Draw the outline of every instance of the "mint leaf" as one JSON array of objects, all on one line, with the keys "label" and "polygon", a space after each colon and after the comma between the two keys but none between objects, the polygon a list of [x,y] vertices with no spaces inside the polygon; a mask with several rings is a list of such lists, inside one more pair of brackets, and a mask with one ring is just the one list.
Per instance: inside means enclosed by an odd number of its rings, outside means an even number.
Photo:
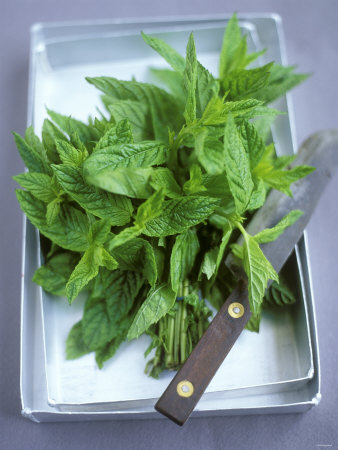
[{"label": "mint leaf", "polygon": [[153,189],[158,190],[162,189],[166,197],[173,198],[181,197],[182,193],[181,188],[176,181],[173,172],[169,169],[164,167],[160,167],[153,170],[151,174],[150,183]]},{"label": "mint leaf", "polygon": [[111,340],[111,330],[109,318],[107,313],[105,301],[100,299],[90,300],[87,302],[82,321],[82,333],[84,344],[90,351],[94,351],[105,345],[105,344]]},{"label": "mint leaf", "polygon": [[[169,69],[163,69],[151,68],[150,71],[153,76],[162,83],[164,87],[168,89],[171,94],[175,96],[177,103],[178,110],[183,113],[185,105],[185,93],[182,74]],[[185,61],[183,57],[184,64],[185,66]]]},{"label": "mint leaf", "polygon": [[271,67],[271,72],[267,86],[266,86],[258,92],[255,93],[255,98],[261,99],[265,103],[270,103],[283,95],[288,91],[300,83],[307,79],[309,75],[305,74],[294,74],[295,66],[282,66],[275,64]]},{"label": "mint leaf", "polygon": [[41,286],[45,291],[58,296],[64,296],[66,291],[65,290],[66,284],[78,261],[77,255],[69,252],[65,253],[61,253],[57,254],[50,259],[43,265],[36,270],[32,280]]},{"label": "mint leaf", "polygon": [[79,138],[83,143],[87,144],[92,141],[97,140],[100,136],[99,132],[95,128],[69,116],[65,116],[61,114],[55,112],[47,108],[48,114],[54,122],[58,125],[60,129],[64,132],[70,137],[76,132],[78,134]]},{"label": "mint leaf", "polygon": [[237,16],[238,15],[234,14],[228,23],[224,34],[222,46],[220,55],[219,72],[221,80],[235,65],[233,61],[236,51],[240,44],[242,39],[241,35],[241,31],[238,22]]},{"label": "mint leaf", "polygon": [[86,250],[89,245],[88,241],[89,223],[87,217],[80,211],[70,206],[66,209],[62,209],[56,220],[50,225],[47,224],[46,217],[47,208],[45,203],[35,198],[32,194],[27,191],[17,190],[16,192],[17,198],[23,211],[34,226],[38,228],[42,234],[64,249],[82,252]]},{"label": "mint leaf", "polygon": [[186,104],[184,113],[184,117],[188,125],[192,123],[196,117],[196,96],[197,74],[197,67],[196,50],[193,35],[191,32],[187,46],[186,53],[186,64],[184,72],[184,84],[187,94]]},{"label": "mint leaf", "polygon": [[100,139],[95,146],[94,151],[98,150],[118,144],[123,143],[133,143],[133,135],[131,125],[129,119],[123,119],[116,124],[116,126],[111,126]]},{"label": "mint leaf", "polygon": [[132,271],[125,271],[117,270],[113,272],[104,273],[103,287],[106,301],[107,313],[109,318],[111,329],[111,338],[112,338],[119,334],[119,324],[121,319],[128,314],[132,307],[135,299],[137,296],[144,282],[143,276]]},{"label": "mint leaf", "polygon": [[[148,106],[140,101],[124,100],[117,101],[111,100],[114,103],[107,103],[107,107],[113,118],[117,122],[124,120],[128,120],[131,126],[133,136],[137,142],[153,138],[150,110]],[[102,145],[101,148],[105,148]]]},{"label": "mint leaf", "polygon": [[98,178],[100,171],[109,169],[112,172],[119,168],[149,168],[149,166],[157,165],[165,163],[167,161],[168,153],[168,149],[163,143],[154,141],[146,141],[138,143],[121,143],[95,151],[84,163],[84,173],[86,177],[92,176],[93,177]]},{"label": "mint leaf", "polygon": [[245,233],[244,235],[243,256],[243,263],[245,271],[248,277],[248,285],[249,299],[251,311],[255,314],[259,311],[267,285],[269,279],[278,281],[278,276],[271,264],[264,255],[258,244],[254,238]]},{"label": "mint leaf", "polygon": [[67,338],[66,345],[66,359],[69,360],[76,359],[90,352],[91,351],[84,342],[82,325],[82,321],[78,321],[72,328]]},{"label": "mint leaf", "polygon": [[273,64],[272,62],[268,64],[254,69],[248,70],[239,70],[233,71],[222,80],[222,85],[225,92],[229,92],[227,97],[231,100],[238,100],[251,97],[256,97],[255,93],[259,90],[263,88],[267,85],[270,75],[270,70]]},{"label": "mint leaf", "polygon": [[267,189],[266,189],[264,181],[259,178],[254,180],[254,188],[251,195],[249,203],[247,208],[249,211],[253,211],[261,207],[264,203],[266,199]]},{"label": "mint leaf", "polygon": [[253,124],[245,120],[240,127],[239,131],[241,140],[244,147],[249,156],[251,171],[256,167],[263,155],[265,150],[265,144],[263,140],[260,136]]},{"label": "mint leaf", "polygon": [[256,332],[258,333],[260,328],[261,316],[261,311],[257,311],[257,312],[252,314],[250,318],[245,327],[245,329],[248,329],[249,331]]},{"label": "mint leaf", "polygon": [[234,198],[237,213],[242,214],[246,209],[249,202],[252,190],[254,185],[251,176],[249,159],[244,147],[240,139],[239,134],[235,125],[234,120],[231,115],[228,118],[225,129],[224,141],[226,170],[230,190]]},{"label": "mint leaf", "polygon": [[179,73],[183,74],[185,67],[185,60],[183,56],[182,56],[175,50],[164,41],[156,37],[148,35],[142,32],[141,33],[142,37],[145,42],[150,46],[165,59],[172,68]]},{"label": "mint leaf", "polygon": [[[157,123],[161,127],[154,130],[156,140],[165,134],[167,138],[166,130],[169,128],[174,129],[179,129],[182,123],[182,119],[176,115],[177,103],[174,97],[162,89],[150,84],[133,81],[124,81],[109,77],[97,77],[95,78],[86,78],[87,81],[95,86],[114,101],[121,100],[129,100],[139,102],[148,107],[151,111],[153,120],[155,115]],[[156,130],[161,135],[156,137]]]},{"label": "mint leaf", "polygon": [[139,309],[128,332],[127,336],[128,340],[136,339],[142,334],[154,323],[158,322],[160,318],[164,316],[172,307],[175,301],[176,295],[166,283],[152,289],[151,289],[147,297]]},{"label": "mint leaf", "polygon": [[131,202],[128,198],[110,194],[94,186],[90,185],[84,180],[81,169],[76,167],[63,164],[52,165],[53,169],[58,181],[67,194],[88,212],[97,216],[103,219],[108,219],[111,225],[120,226],[124,225],[129,222],[133,209]]},{"label": "mint leaf", "polygon": [[60,161],[58,153],[56,147],[56,141],[62,141],[60,140],[68,141],[66,137],[60,130],[57,126],[52,123],[49,119],[45,119],[43,123],[42,132],[42,142],[44,147],[46,151],[47,156],[50,162],[55,163],[59,163]]},{"label": "mint leaf", "polygon": [[90,246],[86,251],[77,265],[73,271],[67,283],[66,288],[66,295],[70,304],[71,304],[78,295],[81,290],[87,285],[90,280],[97,276],[99,268],[101,261],[101,248],[94,246]]},{"label": "mint leaf", "polygon": [[22,159],[24,161],[25,165],[30,171],[40,173],[50,174],[51,172],[47,164],[46,160],[36,149],[31,146],[17,133],[13,133],[14,137],[15,143]]},{"label": "mint leaf", "polygon": [[96,175],[87,175],[86,179],[90,183],[112,193],[133,198],[142,199],[148,198],[152,192],[149,182],[151,176],[153,172],[153,168],[120,168],[113,170],[111,168],[107,168],[100,171],[100,173]]},{"label": "mint leaf", "polygon": [[198,160],[203,167],[210,175],[219,174],[223,172],[225,167],[224,146],[220,140],[216,137],[212,136],[208,136],[206,129],[205,129],[195,137],[195,149],[197,156]]},{"label": "mint leaf", "polygon": [[285,230],[287,228],[293,225],[303,214],[303,212],[299,210],[293,210],[284,217],[277,225],[272,228],[265,229],[258,233],[254,237],[258,244],[264,243],[271,242],[277,239]]},{"label": "mint leaf", "polygon": [[38,199],[44,202],[48,203],[55,198],[56,194],[52,186],[52,179],[48,174],[42,173],[27,172],[13,177],[14,180],[18,182],[21,186],[29,191]]},{"label": "mint leaf", "polygon": [[61,198],[55,198],[49,203],[48,203],[46,211],[46,220],[47,226],[49,226],[53,225],[53,223],[57,222],[58,216],[60,212],[61,206],[60,207],[61,202]]},{"label": "mint leaf", "polygon": [[185,232],[177,236],[173,247],[170,259],[170,268],[171,286],[174,292],[178,292],[180,282],[183,282],[188,275],[194,265],[195,259],[200,247],[195,229],[190,229]]},{"label": "mint leaf", "polygon": [[195,196],[183,197],[163,202],[163,210],[159,216],[147,222],[144,233],[149,236],[153,236],[162,237],[184,232],[184,231],[208,218],[219,204],[219,200],[205,196],[199,196]]},{"label": "mint leaf", "polygon": [[150,221],[157,218],[161,214],[164,197],[164,193],[161,189],[156,192],[147,200],[139,206],[136,216],[135,220],[135,224],[139,226],[139,227],[143,227]]},{"label": "mint leaf", "polygon": [[138,238],[134,238],[121,245],[113,249],[112,254],[117,261],[121,270],[130,270],[142,273],[151,286],[154,286],[157,280],[158,275],[156,258],[153,247],[149,242],[144,239]]},{"label": "mint leaf", "polygon": [[257,170],[257,174],[270,186],[275,189],[279,190],[287,195],[292,196],[292,192],[290,187],[292,183],[306,176],[314,171],[315,169],[314,167],[306,166],[297,166],[289,170],[276,170],[271,166],[266,170],[261,171]]},{"label": "mint leaf", "polygon": [[206,191],[206,189],[203,183],[202,173],[201,169],[197,164],[193,164],[190,169],[190,179],[184,183],[183,188],[184,192],[188,195],[190,194],[194,194],[202,191]]},{"label": "mint leaf", "polygon": [[218,247],[214,247],[214,248],[205,253],[202,263],[201,267],[200,272],[205,274],[208,280],[212,279],[211,278],[214,274],[216,270],[216,263],[219,251]]},{"label": "mint leaf", "polygon": [[63,140],[56,140],[56,148],[61,160],[65,164],[69,164],[77,166],[81,166],[84,161],[87,158],[88,154],[87,150],[82,151],[76,148],[69,143]]}]

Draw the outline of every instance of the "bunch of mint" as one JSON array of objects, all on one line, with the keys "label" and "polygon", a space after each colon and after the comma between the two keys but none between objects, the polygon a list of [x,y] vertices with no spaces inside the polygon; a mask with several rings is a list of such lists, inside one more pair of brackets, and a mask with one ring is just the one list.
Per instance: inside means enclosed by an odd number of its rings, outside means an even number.
[{"label": "bunch of mint", "polygon": [[[49,293],[66,296],[71,304],[83,289],[89,291],[82,318],[71,330],[67,342],[67,358],[75,358],[94,351],[99,368],[112,356],[124,340],[137,338],[145,332],[151,336],[150,350],[155,349],[153,359],[147,364],[147,371],[156,378],[163,369],[178,369],[209,324],[210,311],[203,298],[218,308],[233,287],[235,281],[223,262],[228,252],[233,251],[243,266],[248,278],[250,306],[254,315],[247,328],[258,330],[264,294],[269,279],[278,281],[278,276],[258,245],[275,239],[301,215],[300,211],[292,211],[275,227],[251,236],[245,231],[245,221],[264,204],[267,193],[273,187],[291,196],[290,184],[312,172],[311,167],[299,166],[287,169],[294,157],[276,157],[269,130],[273,119],[281,113],[266,105],[303,80],[306,76],[294,73],[294,68],[271,63],[250,69],[246,68],[264,52],[248,53],[246,37],[242,37],[236,14],[226,27],[220,58],[218,80],[198,62],[192,33],[189,39],[185,58],[160,39],[143,34],[143,39],[167,61],[172,68],[152,71],[166,90],[151,84],[100,77],[86,79],[103,93],[103,103],[109,113],[84,123],[48,110],[49,118],[44,121],[41,141],[29,127],[24,138],[14,134],[17,147],[29,171],[14,178],[25,190],[17,190],[17,197],[25,214],[47,242],[44,265],[36,271],[33,279]],[[275,285],[269,296],[269,302],[290,303],[293,297],[285,286]],[[244,237],[243,247],[233,244],[241,233]]]}]

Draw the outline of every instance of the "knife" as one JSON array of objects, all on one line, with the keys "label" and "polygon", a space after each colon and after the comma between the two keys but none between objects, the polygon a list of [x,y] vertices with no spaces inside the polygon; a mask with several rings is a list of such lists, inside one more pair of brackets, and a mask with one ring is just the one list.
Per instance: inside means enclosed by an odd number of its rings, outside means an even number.
[{"label": "knife", "polygon": [[[183,425],[189,417],[205,390],[247,323],[251,315],[248,296],[247,279],[243,269],[239,269],[233,257],[230,253],[225,262],[239,280],[237,286],[227,299],[182,367],[177,373],[165,391],[155,405],[155,409],[179,425]],[[322,194],[336,170],[338,163],[338,130],[330,130],[317,133],[308,138],[301,147],[294,165],[311,165],[317,169],[306,177],[293,184],[293,197],[289,197],[278,191],[271,191],[263,207],[259,209],[246,227],[247,233],[254,235],[263,229],[273,227],[288,213],[295,208],[303,211],[303,215],[275,241],[261,245],[262,251],[278,273],[288,258],[301,236]],[[242,238],[237,242],[242,244]]]}]

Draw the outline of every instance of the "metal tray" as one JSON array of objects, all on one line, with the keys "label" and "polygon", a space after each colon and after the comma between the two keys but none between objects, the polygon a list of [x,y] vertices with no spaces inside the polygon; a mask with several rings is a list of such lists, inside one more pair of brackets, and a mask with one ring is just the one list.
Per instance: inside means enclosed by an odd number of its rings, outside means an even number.
[{"label": "metal tray", "polygon": [[[96,367],[92,354],[75,361],[66,361],[64,356],[65,340],[71,325],[77,321],[82,309],[81,301],[76,301],[70,309],[65,300],[55,298],[44,293],[29,280],[40,262],[38,240],[29,223],[24,244],[25,249],[22,300],[22,398],[24,415],[30,410],[40,410],[39,420],[62,418],[64,411],[81,418],[127,416],[156,416],[151,407],[173,375],[168,371],[160,381],[151,379],[143,374],[144,361],[142,353],[147,344],[147,338],[123,345],[117,355],[100,372]],[[95,114],[99,102],[97,92],[83,81],[85,76],[108,75],[128,79],[134,74],[138,80],[148,80],[147,67],[164,65],[143,43],[139,35],[139,30],[158,34],[183,53],[189,32],[194,29],[200,61],[214,72],[226,20],[222,18],[192,19],[185,20],[159,21],[137,23],[127,22],[35,25],[32,30],[29,120],[39,132],[45,113],[45,105],[60,112],[85,120],[88,112]],[[299,291],[299,300],[296,306],[279,314],[265,313],[260,334],[256,335],[245,331],[215,377],[199,404],[196,413],[254,411],[258,408],[280,410],[290,406],[291,410],[308,407],[318,401],[319,381],[316,336],[305,244],[303,239],[288,263],[287,269]],[[284,63],[280,18],[267,15],[263,17],[247,16],[242,18],[241,25],[249,34],[251,48],[268,48],[266,59]],[[278,143],[278,154],[292,153],[294,132],[290,115],[281,117],[274,130],[274,138]],[[276,106],[284,110],[288,110],[288,102],[284,97]],[[23,337],[33,325],[35,332],[29,340]]]}]

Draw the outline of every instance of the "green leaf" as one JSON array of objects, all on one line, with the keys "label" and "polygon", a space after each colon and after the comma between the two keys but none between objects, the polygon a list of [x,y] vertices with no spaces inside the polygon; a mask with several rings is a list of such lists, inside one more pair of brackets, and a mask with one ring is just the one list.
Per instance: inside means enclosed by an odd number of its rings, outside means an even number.
[{"label": "green leaf", "polygon": [[148,35],[142,32],[141,33],[142,37],[145,42],[150,46],[165,59],[172,68],[179,73],[183,74],[185,67],[185,60],[183,56],[182,56],[175,50],[164,41],[156,37]]},{"label": "green leaf", "polygon": [[222,46],[220,55],[219,74],[221,79],[229,72],[234,65],[233,58],[236,53],[236,51],[241,42],[241,31],[238,22],[237,16],[238,15],[234,14],[228,23],[224,34]]},{"label": "green leaf", "polygon": [[290,289],[289,284],[282,274],[279,277],[279,283],[273,282],[267,291],[266,291],[263,303],[264,308],[266,305],[282,306],[295,304],[297,300],[294,292]]},{"label": "green leaf", "polygon": [[206,189],[203,183],[202,173],[201,169],[197,164],[193,164],[190,169],[190,179],[184,183],[183,188],[184,192],[188,195],[197,193],[202,191],[206,191]]},{"label": "green leaf", "polygon": [[153,168],[119,168],[114,170],[107,168],[100,171],[100,173],[96,175],[88,175],[86,178],[88,182],[100,188],[115,194],[141,199],[148,198],[152,192],[149,182],[151,176],[153,172]]},{"label": "green leaf", "polygon": [[156,192],[147,200],[140,205],[137,211],[135,220],[135,224],[140,227],[144,227],[148,222],[157,218],[161,214],[164,197],[164,193],[162,189]]},{"label": "green leaf", "polygon": [[283,95],[288,91],[300,83],[307,79],[309,75],[305,74],[294,74],[295,66],[282,66],[274,64],[271,70],[269,81],[267,86],[266,86],[258,92],[255,93],[255,98],[261,99],[265,103],[270,103]]},{"label": "green leaf", "polygon": [[[306,166],[297,166],[289,170],[276,170],[271,166],[266,170],[257,170],[257,175],[261,177],[267,184],[273,188],[278,190],[292,197],[292,192],[290,187],[292,183],[300,179],[305,177],[316,169],[314,167]],[[259,167],[256,168],[259,169]]]},{"label": "green leaf", "polygon": [[110,232],[111,225],[109,220],[105,219],[101,220],[97,220],[93,222],[90,228],[89,233],[89,240],[91,244],[103,245],[105,243]]},{"label": "green leaf", "polygon": [[177,103],[174,97],[164,90],[150,84],[133,81],[125,81],[110,77],[98,77],[94,78],[85,78],[88,82],[94,85],[105,94],[115,100],[129,100],[139,102],[148,107],[151,111],[153,122],[156,117],[156,124],[153,123],[155,138],[162,140],[163,136],[167,141],[167,129],[179,129],[182,125],[182,118],[177,115]]},{"label": "green leaf", "polygon": [[196,97],[197,75],[197,67],[196,50],[192,32],[189,37],[186,53],[186,65],[184,71],[184,84],[187,94],[186,104],[184,113],[184,117],[188,125],[192,123],[196,117]]},{"label": "green leaf", "polygon": [[85,344],[91,351],[96,350],[103,346],[111,340],[111,330],[109,318],[107,313],[105,301],[101,300],[90,301],[88,306],[86,305],[82,321],[82,329],[83,339]]},{"label": "green leaf", "polygon": [[66,288],[66,295],[70,304],[71,304],[78,295],[81,290],[88,284],[90,280],[97,276],[99,268],[101,261],[101,248],[94,246],[90,246],[86,251],[77,265],[73,271],[67,283]]},{"label": "green leaf", "polygon": [[59,163],[60,161],[58,153],[56,147],[56,141],[65,140],[63,141],[68,142],[67,138],[60,130],[57,126],[52,123],[49,119],[45,119],[43,123],[42,132],[42,142],[44,147],[45,147],[48,158],[52,163]]},{"label": "green leaf", "polygon": [[249,202],[252,190],[254,185],[251,176],[249,158],[241,141],[232,116],[230,114],[225,128],[224,143],[225,153],[226,171],[230,190],[234,198],[237,213],[240,214],[245,211]]},{"label": "green leaf", "polygon": [[[163,86],[167,88],[170,92],[176,99],[178,107],[178,111],[181,111],[182,115],[184,110],[185,104],[185,93],[182,74],[169,69],[164,69],[150,68],[151,73]],[[184,58],[183,60],[185,65]]]},{"label": "green leaf", "polygon": [[267,190],[266,189],[265,184],[263,180],[259,178],[258,180],[255,180],[255,185],[251,195],[249,203],[247,208],[249,211],[253,211],[261,207],[264,203],[266,199]]},{"label": "green leaf", "polygon": [[48,226],[54,225],[52,224],[56,222],[57,222],[58,216],[60,212],[61,206],[60,207],[61,199],[59,198],[55,198],[49,203],[48,203],[46,211],[46,222]]},{"label": "green leaf", "polygon": [[254,237],[258,244],[264,243],[271,242],[277,239],[285,230],[287,228],[293,225],[303,214],[303,212],[299,210],[294,210],[289,213],[276,225],[272,228],[265,229],[258,233]]},{"label": "green leaf", "polygon": [[128,330],[129,329],[133,319],[133,315],[129,315],[126,317],[124,317],[120,320],[118,328],[118,334],[110,341],[102,347],[98,348],[95,353],[95,357],[97,365],[100,369],[103,367],[103,363],[109,359],[114,355],[121,344],[126,338]]},{"label": "green leaf", "polygon": [[147,222],[144,233],[149,236],[153,236],[162,237],[184,232],[184,231],[208,218],[219,204],[219,200],[205,196],[199,196],[195,196],[183,197],[163,202],[163,210],[159,216]]},{"label": "green leaf", "polygon": [[133,136],[137,142],[153,138],[150,111],[149,107],[145,104],[139,101],[125,100],[115,101],[117,100],[111,100],[114,102],[107,105],[108,109],[112,116],[116,122],[124,120],[128,120],[131,126]]},{"label": "green leaf", "polygon": [[81,252],[86,250],[89,245],[88,239],[89,225],[88,218],[79,210],[69,206],[64,210],[61,206],[61,211],[57,218],[51,226],[47,225],[46,217],[47,207],[43,202],[35,198],[32,194],[27,191],[17,190],[16,194],[21,207],[24,212],[33,225],[39,229],[41,233],[61,247],[66,249]]},{"label": "green leaf", "polygon": [[91,351],[84,342],[82,325],[82,321],[78,321],[72,328],[67,338],[66,345],[66,359],[69,360],[76,359],[90,352]]},{"label": "green leaf", "polygon": [[162,189],[166,197],[173,198],[181,197],[182,193],[181,188],[176,181],[173,172],[169,169],[165,167],[160,167],[153,170],[151,174],[150,183],[153,189],[158,190]]},{"label": "green leaf", "polygon": [[111,225],[120,226],[124,225],[129,222],[133,209],[130,199],[124,197],[111,194],[97,188],[97,187],[90,185],[84,180],[81,169],[74,166],[62,165],[53,165],[53,170],[56,175],[58,181],[67,194],[88,212],[103,219],[108,219]]},{"label": "green leaf", "polygon": [[261,311],[259,311],[257,312],[252,314],[250,318],[245,327],[245,329],[248,329],[249,331],[256,332],[258,333],[260,328],[261,316]]},{"label": "green leaf", "polygon": [[131,125],[129,119],[123,119],[118,122],[115,126],[111,126],[100,139],[96,145],[94,151],[109,147],[117,144],[126,143],[133,143],[133,135]]},{"label": "green leaf", "polygon": [[22,159],[28,169],[33,172],[40,173],[50,174],[50,170],[47,164],[47,162],[43,157],[36,149],[32,147],[17,133],[13,133],[14,137],[15,143]]},{"label": "green leaf", "polygon": [[128,340],[136,339],[148,329],[153,324],[159,321],[159,319],[165,315],[172,307],[175,301],[176,295],[167,284],[163,284],[155,288],[151,289],[147,297],[136,314],[136,315],[127,335]]},{"label": "green leaf", "polygon": [[66,116],[55,112],[47,108],[48,114],[51,118],[59,127],[59,128],[69,136],[73,135],[76,132],[83,143],[90,143],[91,141],[95,141],[100,138],[100,134],[95,128],[69,116]]},{"label": "green leaf", "polygon": [[138,294],[144,282],[143,276],[137,272],[129,271],[115,270],[114,272],[104,273],[104,278],[103,285],[106,304],[107,312],[109,318],[111,330],[111,338],[115,337],[119,332],[119,324],[122,318],[129,313]]},{"label": "green leaf", "polygon": [[124,229],[109,242],[108,247],[109,251],[111,251],[111,252],[116,248],[124,244],[140,235],[142,231],[142,228],[138,226],[131,226],[129,227]]},{"label": "green leaf", "polygon": [[209,174],[213,175],[222,173],[224,170],[225,163],[224,146],[220,140],[216,137],[207,135],[207,131],[204,130],[196,136],[195,141],[195,149],[197,156],[198,160],[203,167]]},{"label": "green leaf", "polygon": [[41,286],[45,291],[58,296],[64,296],[66,291],[65,290],[67,282],[78,261],[78,255],[73,253],[68,252],[66,253],[61,253],[57,254],[50,259],[43,265],[36,270],[32,280]]},{"label": "green leaf", "polygon": [[200,247],[195,228],[192,228],[177,236],[172,251],[170,261],[170,268],[171,286],[174,292],[178,293],[179,284],[185,280],[194,265],[195,259]]},{"label": "green leaf", "polygon": [[275,116],[264,116],[257,119],[253,122],[252,123],[256,129],[256,130],[263,141],[266,143],[271,139],[271,126],[274,120],[275,120]]},{"label": "green leaf", "polygon": [[139,143],[121,143],[95,151],[84,163],[84,171],[85,177],[93,177],[98,178],[101,171],[106,170],[106,175],[108,168],[112,174],[114,170],[121,168],[149,168],[149,166],[164,164],[167,160],[168,154],[168,149],[163,143],[154,141],[146,141]]},{"label": "green leaf", "polygon": [[267,114],[267,110],[271,115],[279,113],[270,108],[264,107],[261,101],[254,99],[250,99],[235,101],[228,101],[224,102],[221,98],[215,97],[210,100],[205,109],[202,116],[201,121],[203,125],[215,125],[213,126],[224,124],[227,122],[229,113],[233,114],[233,117],[248,118],[256,117],[261,111],[261,114]]},{"label": "green leaf", "polygon": [[77,166],[81,166],[84,161],[88,155],[87,151],[82,151],[76,148],[71,144],[63,140],[56,140],[56,148],[61,160],[64,164],[68,164]]},{"label": "green leaf", "polygon": [[212,98],[217,97],[220,89],[219,83],[205,67],[197,61],[197,75],[196,98],[196,106],[199,118],[201,117],[207,105]]},{"label": "green leaf", "polygon": [[269,279],[278,281],[278,276],[271,264],[266,258],[255,239],[247,234],[244,234],[243,257],[243,263],[245,271],[248,277],[248,283],[249,301],[251,310],[254,314],[258,312],[260,308],[267,285]]},{"label": "green leaf", "polygon": [[216,263],[219,251],[218,247],[214,247],[206,253],[205,254],[202,263],[201,267],[200,272],[205,274],[206,275],[208,280],[210,280],[214,274],[216,270]]},{"label": "green leaf", "polygon": [[52,179],[49,175],[42,173],[27,172],[13,177],[14,180],[18,182],[21,186],[29,191],[38,199],[48,203],[54,199],[56,195],[52,186]]},{"label": "green leaf", "polygon": [[273,63],[268,64],[254,69],[248,70],[239,70],[233,71],[222,80],[222,84],[225,92],[229,92],[228,97],[231,100],[239,100],[245,98],[251,97],[255,97],[255,93],[260,89],[264,88],[268,82],[270,74],[270,70]]},{"label": "green leaf", "polygon": [[134,238],[113,249],[112,254],[117,261],[121,270],[134,270],[132,271],[143,273],[145,279],[147,279],[151,286],[154,286],[157,280],[157,265],[154,250],[151,244],[146,240],[139,238]]},{"label": "green leaf", "polygon": [[245,120],[242,124],[239,129],[240,135],[241,140],[244,147],[249,156],[251,171],[256,167],[263,155],[265,150],[265,144],[263,140],[258,133],[254,125],[251,123]]}]

